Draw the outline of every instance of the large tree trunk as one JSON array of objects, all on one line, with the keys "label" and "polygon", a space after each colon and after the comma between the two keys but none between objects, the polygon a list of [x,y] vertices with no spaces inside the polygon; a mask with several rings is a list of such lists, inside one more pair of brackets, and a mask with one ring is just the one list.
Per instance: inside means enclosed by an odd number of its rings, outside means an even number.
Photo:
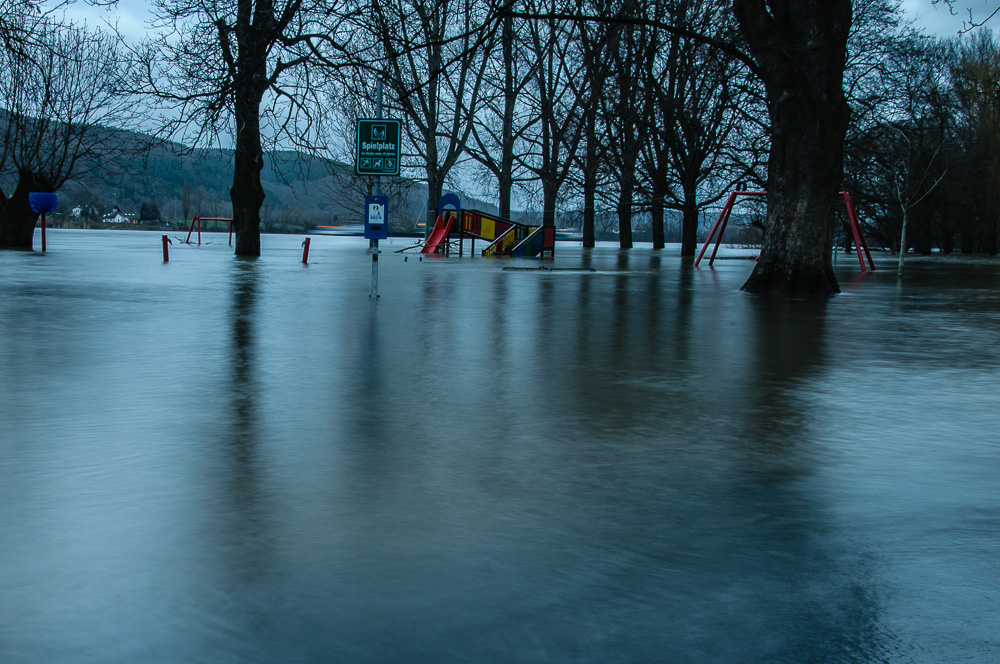
[{"label": "large tree trunk", "polygon": [[236,133],[233,185],[230,192],[233,210],[233,223],[236,236],[235,254],[239,256],[259,256],[261,252],[260,245],[260,210],[265,197],[261,182],[261,172],[263,168],[263,154],[260,131],[260,120],[259,105],[263,95],[250,92],[238,98],[235,107]]},{"label": "large tree trunk", "polygon": [[426,167],[428,186],[427,215],[425,227],[425,238],[429,237],[431,231],[437,219],[437,207],[443,192],[443,182],[436,165],[428,162]]},{"label": "large tree trunk", "polygon": [[743,289],[750,292],[792,295],[828,295],[840,291],[831,264],[835,199],[842,176],[843,144],[850,114],[843,90],[846,44],[852,17],[852,2],[843,0],[733,0],[734,12],[756,62],[765,86],[772,133],[772,142],[768,168],[768,213],[761,254]]},{"label": "large tree trunk", "polygon": [[551,227],[555,227],[556,218],[555,214],[556,210],[556,205],[560,183],[558,180],[550,178],[542,180],[543,198],[543,213],[542,218],[543,226]]},{"label": "large tree trunk", "polygon": [[511,219],[511,200],[513,183],[512,166],[512,152],[509,160],[506,154],[502,157],[500,173],[498,180],[499,191],[498,204],[498,216],[507,219]]},{"label": "large tree trunk", "polygon": [[55,189],[46,179],[29,171],[22,170],[19,174],[18,182],[12,195],[8,198],[0,196],[0,248],[32,250],[34,231],[40,215],[31,209],[27,195],[32,192],[51,192]]},{"label": "large tree trunk", "polygon": [[[622,130],[622,149],[619,179],[619,196],[617,204],[617,209],[620,249],[633,249],[632,226],[632,206],[636,184],[636,178],[635,173],[637,164],[635,132],[632,128]],[[629,118],[623,112],[622,118]],[[625,119],[626,124],[630,120]]]},{"label": "large tree trunk", "polygon": [[697,185],[685,185],[684,187],[684,198],[682,214],[682,243],[681,256],[694,258],[697,248],[697,233],[699,224],[697,198]]},{"label": "large tree trunk", "polygon": [[598,174],[598,157],[596,141],[596,113],[592,110],[588,110],[586,121],[586,147],[585,162],[583,170],[583,189],[584,201],[582,237],[582,245],[586,248],[593,248],[595,244],[596,193]]},{"label": "large tree trunk", "polygon": [[436,221],[438,204],[443,193],[443,178],[439,165],[436,138],[432,130],[427,129],[423,136],[426,147],[424,166],[427,178],[428,194],[424,234],[425,239],[429,237]]},{"label": "large tree trunk", "polygon": [[509,16],[504,18],[502,46],[505,69],[504,88],[504,106],[501,143],[500,171],[498,179],[499,194],[498,207],[498,214],[501,218],[510,219],[511,213],[511,198],[513,182],[514,144],[514,132],[513,123],[517,100],[517,92],[515,88],[513,42],[516,37],[513,25],[513,18]]},{"label": "large tree trunk", "polygon": [[619,241],[621,249],[633,249],[632,228],[632,200],[633,188],[630,182],[623,182],[622,184],[617,207],[617,213],[619,225]]},{"label": "large tree trunk", "polygon": [[260,212],[265,196],[261,182],[261,172],[263,168],[263,153],[260,124],[260,107],[263,97],[269,86],[267,78],[267,60],[270,43],[267,32],[273,13],[266,2],[252,8],[250,3],[241,1],[238,6],[238,17],[235,34],[238,42],[237,73],[233,82],[234,96],[234,118],[236,126],[233,185],[230,192],[233,210],[233,224],[236,235],[235,255],[240,256],[259,256],[261,252],[260,243]]},{"label": "large tree trunk", "polygon": [[664,228],[664,215],[665,205],[663,192],[654,189],[653,196],[651,203],[651,217],[653,250],[664,249],[665,245]]}]

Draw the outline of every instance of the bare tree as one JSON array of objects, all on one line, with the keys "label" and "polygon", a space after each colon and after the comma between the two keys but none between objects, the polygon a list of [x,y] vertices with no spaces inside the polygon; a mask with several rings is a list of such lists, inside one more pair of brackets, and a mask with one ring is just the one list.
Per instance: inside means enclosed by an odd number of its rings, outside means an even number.
[{"label": "bare tree", "polygon": [[261,183],[265,143],[310,151],[323,142],[318,134],[324,109],[322,93],[331,72],[343,65],[350,51],[357,5],[349,0],[154,0],[153,7],[157,18],[154,36],[141,50],[146,69],[138,90],[154,95],[169,106],[163,130],[189,146],[233,144],[233,183],[230,194],[236,235],[236,255],[260,255],[260,211],[265,196]]},{"label": "bare tree", "polygon": [[753,272],[743,287],[746,291],[801,295],[826,295],[840,291],[832,269],[833,205],[842,177],[844,140],[850,115],[843,87],[846,47],[852,19],[851,0],[733,0],[733,10],[754,61],[754,66],[765,87],[772,139],[768,168],[768,214],[761,253]]},{"label": "bare tree", "polygon": [[[742,122],[740,112],[748,102],[748,71],[731,55],[691,38],[665,32],[659,39],[658,53],[650,72],[652,79],[648,87],[651,136],[644,146],[644,163],[651,203],[654,248],[663,248],[663,216],[665,208],[682,211],[682,256],[693,257],[696,250],[699,215],[703,208],[718,201],[744,173],[733,160],[735,129],[753,126]],[[665,12],[664,20],[699,32],[732,38],[724,33],[735,28],[727,18],[728,3],[711,0],[670,0],[658,4]]]},{"label": "bare tree", "polygon": [[33,191],[54,192],[71,178],[81,179],[99,168],[108,169],[122,166],[149,146],[135,134],[119,130],[138,125],[141,114],[134,101],[121,94],[121,77],[129,68],[129,63],[112,36],[71,25],[61,25],[45,17],[22,17],[21,27],[32,38],[22,41],[19,49],[0,52],[0,131],[3,137],[0,147],[0,168],[5,190],[0,192],[0,247],[30,249],[37,216],[30,208],[28,194]]},{"label": "bare tree", "polygon": [[[529,21],[527,27],[530,56],[535,62],[533,83],[525,89],[524,101],[539,118],[530,133],[525,132],[525,149],[519,157],[519,164],[537,177],[541,189],[542,223],[546,226],[555,226],[556,210],[560,190],[575,165],[584,130],[583,110],[592,100],[587,96],[585,63],[578,44],[574,37],[578,26],[572,21],[551,17]],[[557,0],[541,0],[536,10],[552,13],[557,9]]]},{"label": "bare tree", "polygon": [[[607,163],[610,135],[618,129],[616,119],[602,112],[606,105],[603,101],[613,74],[613,64],[608,52],[623,28],[620,24],[598,21],[580,21],[577,27],[585,71],[582,99],[583,117],[583,148],[576,153],[579,170],[579,186],[582,191],[583,215],[582,242],[584,247],[595,247],[596,229],[605,234],[611,231],[606,228],[608,216],[604,213],[598,220],[598,192],[611,178]],[[607,15],[613,13],[613,6],[606,0],[590,0],[586,8],[592,15]]]},{"label": "bare tree", "polygon": [[990,31],[981,31],[953,45],[952,81],[957,99],[958,117],[961,123],[961,141],[965,158],[963,163],[966,182],[965,188],[980,204],[980,212],[963,227],[962,252],[982,252],[995,255],[1000,247],[1000,138],[1000,39]]},{"label": "bare tree", "polygon": [[[968,8],[964,11],[967,17],[963,22],[963,32],[967,32],[984,25],[1000,13],[1000,5],[992,7],[987,6],[981,13],[974,13],[973,9]],[[953,14],[957,14],[955,6],[955,0],[932,0],[932,4],[945,4]],[[986,2],[987,5],[997,3]]]},{"label": "bare tree", "polygon": [[29,0],[0,0],[0,47],[9,54],[24,58],[28,55],[27,46],[38,43],[34,28],[40,16],[40,10],[38,4]]},{"label": "bare tree", "polygon": [[510,218],[512,193],[516,182],[523,179],[515,173],[516,158],[515,151],[517,145],[538,120],[538,116],[530,112],[530,107],[520,101],[526,89],[534,80],[537,63],[527,56],[527,46],[519,36],[527,31],[524,21],[508,14],[501,18],[500,49],[494,49],[485,78],[480,110],[473,118],[471,141],[466,151],[489,175],[495,182],[498,198],[499,217]]},{"label": "bare tree", "polygon": [[377,0],[373,5],[372,29],[380,50],[379,61],[370,65],[384,80],[391,93],[387,103],[390,110],[402,114],[409,142],[425,172],[428,188],[426,233],[433,224],[437,204],[449,174],[465,153],[490,60],[489,55],[496,44],[498,28],[489,7],[474,0]]},{"label": "bare tree", "polygon": [[846,47],[852,19],[852,0],[732,0],[732,7],[743,41],[739,44],[720,40],[643,15],[587,15],[581,12],[520,13],[515,15],[542,20],[556,19],[629,25],[644,25],[694,38],[727,52],[747,64],[762,82],[765,90],[772,141],[768,165],[768,219],[761,255],[744,290],[799,295],[829,294],[840,291],[831,264],[833,202],[840,183],[843,160],[843,143],[850,115],[843,88]]},{"label": "bare tree", "polygon": [[911,137],[907,131],[899,126],[889,126],[898,137],[899,147],[896,162],[892,174],[894,195],[901,214],[900,246],[897,273],[897,278],[902,278],[907,244],[908,221],[912,208],[929,196],[942,181],[946,173],[938,162],[938,156],[943,146],[939,144],[931,155],[927,158],[923,145],[916,143],[922,136]]},{"label": "bare tree", "polygon": [[[615,205],[618,217],[619,246],[624,249],[632,248],[632,221],[635,199],[639,186],[638,168],[642,150],[651,129],[649,110],[653,99],[648,87],[655,84],[648,72],[653,68],[657,44],[653,37],[653,29],[644,24],[622,26],[611,38],[607,52],[612,71],[603,103],[605,116],[613,119],[615,130],[608,132],[607,161],[611,175],[617,186],[617,198]],[[626,19],[639,10],[635,3],[628,3],[620,9]]]},{"label": "bare tree", "polygon": [[[871,238],[891,248],[900,237],[902,253],[906,251],[911,235],[916,235],[920,247],[930,248],[930,223],[912,225],[914,208],[933,193],[948,170],[947,156],[954,137],[953,106],[947,84],[947,64],[945,48],[899,24],[892,3],[869,0],[859,13],[851,36],[846,85],[853,112],[846,146],[845,185],[851,190],[859,210],[866,210]],[[950,252],[950,241],[942,237],[942,245]],[[849,234],[845,232],[845,249],[849,244]],[[929,223],[930,213],[919,216]],[[948,226],[948,220],[941,219],[940,226]]]}]

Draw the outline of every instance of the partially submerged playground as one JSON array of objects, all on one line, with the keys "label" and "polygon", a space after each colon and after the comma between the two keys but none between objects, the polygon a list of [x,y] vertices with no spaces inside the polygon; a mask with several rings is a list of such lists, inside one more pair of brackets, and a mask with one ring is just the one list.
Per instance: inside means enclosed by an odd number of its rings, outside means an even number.
[{"label": "partially submerged playground", "polygon": [[[475,255],[475,243],[477,239],[488,242],[487,246],[481,250],[481,256],[545,257],[546,253],[554,258],[555,228],[525,224],[477,210],[463,209],[457,194],[447,193],[438,202],[435,225],[425,240],[397,252],[419,249],[421,254],[449,254],[456,250],[459,255],[464,255],[465,238],[470,239],[470,253]],[[731,192],[702,246],[694,264],[697,268],[710,245],[715,244],[708,261],[713,265],[732,212],[738,198],[766,197],[767,191],[736,190]],[[837,195],[843,202],[850,230],[862,273],[875,270],[875,265],[863,233],[849,192],[842,191]]]},{"label": "partially submerged playground", "polygon": [[521,223],[479,210],[463,209],[459,197],[451,192],[441,197],[438,204],[435,225],[425,240],[405,249],[400,250],[396,253],[418,248],[422,254],[451,254],[456,248],[459,255],[464,255],[466,238],[470,241],[470,253],[474,255],[476,250],[475,245],[477,239],[488,243],[481,251],[482,256],[535,257],[554,256],[555,228]]},{"label": "partially submerged playground", "polygon": [[[483,257],[554,257],[556,231],[555,227],[527,224],[479,210],[463,208],[459,196],[448,192],[440,198],[436,210],[436,222],[427,237],[413,245],[394,251],[401,254],[416,249],[422,254],[465,255],[465,240],[469,241],[469,254],[475,256],[477,239],[487,244],[479,251]],[[708,257],[708,265],[712,267],[735,205],[740,198],[759,198],[767,196],[767,192],[738,189],[730,193],[718,217],[709,232],[694,262],[695,267],[699,266],[710,246],[715,245]],[[837,196],[842,202],[846,213],[849,247],[854,246],[861,272],[875,271],[875,265],[849,193],[841,190]],[[28,196],[32,209],[40,214],[41,226],[41,251],[46,252],[46,213],[56,208],[56,194],[33,192]],[[228,232],[228,243],[231,247],[234,229],[232,218],[194,216],[185,239],[179,241],[184,244],[191,244],[193,235],[197,234],[197,244],[202,245],[202,222],[222,223]],[[308,264],[310,241],[308,237],[303,241],[302,263]],[[163,262],[169,262],[168,236],[162,235]],[[372,230],[381,232],[380,237],[387,237],[387,229],[380,221],[378,226],[371,226]],[[376,244],[372,254],[375,261],[378,253]],[[370,221],[366,218],[366,238]]]}]

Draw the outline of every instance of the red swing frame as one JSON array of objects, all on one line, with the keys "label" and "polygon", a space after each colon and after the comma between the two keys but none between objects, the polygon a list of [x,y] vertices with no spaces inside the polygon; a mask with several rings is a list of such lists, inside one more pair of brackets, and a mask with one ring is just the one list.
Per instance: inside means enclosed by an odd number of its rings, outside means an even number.
[{"label": "red swing frame", "polygon": [[[709,267],[713,264],[734,205],[739,196],[767,196],[767,191],[754,191],[738,190],[731,193],[710,232],[694,264],[697,267],[702,259],[708,246],[714,237],[716,239],[714,248],[709,259]],[[839,193],[844,202],[853,236],[854,242],[860,265],[861,272],[875,271],[875,266],[866,241],[861,230],[854,207],[848,192],[844,191]],[[867,257],[868,266],[866,266],[865,257]]]}]

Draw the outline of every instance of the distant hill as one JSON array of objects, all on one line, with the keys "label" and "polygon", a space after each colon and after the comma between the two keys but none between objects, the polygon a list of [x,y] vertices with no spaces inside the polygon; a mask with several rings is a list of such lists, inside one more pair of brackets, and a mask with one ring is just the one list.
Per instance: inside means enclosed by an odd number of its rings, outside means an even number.
[{"label": "distant hill", "polygon": [[[76,207],[96,221],[117,207],[125,214],[138,217],[141,209],[158,209],[161,220],[186,220],[194,216],[231,217],[232,151],[200,149],[186,152],[178,144],[153,148],[145,159],[128,165],[124,172],[97,169],[79,180],[67,183],[60,191],[59,212],[67,216]],[[277,152],[266,154],[262,180],[266,198],[261,212],[263,231],[307,230],[319,225],[361,224],[363,200],[369,184],[353,174],[353,166],[295,152]],[[406,179],[390,182],[383,177],[383,193],[390,189],[393,227],[409,230],[423,218],[421,212],[426,200],[426,185]]]},{"label": "distant hill", "polygon": [[[55,225],[100,226],[119,211],[126,218],[137,219],[152,211],[157,216],[150,221],[188,222],[194,216],[231,217],[230,189],[233,173],[233,154],[232,150],[188,149],[178,144],[161,144],[131,162],[83,166],[84,174],[65,184],[59,191],[59,208],[50,221]],[[266,197],[261,211],[262,229],[266,232],[299,232],[321,226],[353,225],[363,223],[363,198],[370,191],[372,182],[354,174],[353,166],[302,153],[284,151],[266,153],[262,181]],[[405,178],[381,178],[382,193],[390,196],[389,220],[393,232],[422,230],[428,189],[425,183]],[[116,134],[112,142],[122,145],[122,154],[143,152],[137,147],[155,142],[148,135],[114,129],[101,129]],[[495,212],[496,205],[462,195],[463,207]],[[0,184],[11,187],[10,173],[0,175]],[[74,208],[79,210],[80,219],[73,217]]]}]

